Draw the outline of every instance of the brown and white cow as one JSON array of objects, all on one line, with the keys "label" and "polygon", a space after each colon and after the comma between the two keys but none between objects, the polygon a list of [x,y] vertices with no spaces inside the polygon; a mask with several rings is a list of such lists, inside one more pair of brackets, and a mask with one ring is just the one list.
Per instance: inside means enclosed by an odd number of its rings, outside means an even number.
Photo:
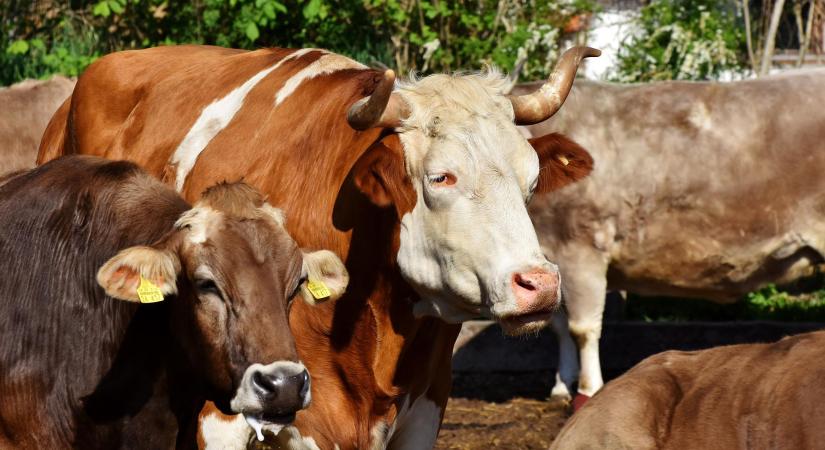
[{"label": "brown and white cow", "polygon": [[[587,148],[595,160],[595,171],[585,180],[549,196],[536,196],[529,208],[545,254],[560,265],[564,282],[566,311],[570,322],[560,314],[552,322],[561,344],[559,376],[553,394],[567,397],[578,377],[578,392],[590,396],[602,386],[598,347],[606,289],[625,290],[642,294],[707,298],[728,303],[765,284],[787,282],[807,272],[813,264],[822,263],[825,250],[825,164],[825,70],[809,70],[753,80],[727,83],[672,82],[624,86],[579,80],[560,113],[547,121],[528,128],[536,136],[553,131],[563,132]],[[514,92],[529,92],[536,84],[518,87]]]},{"label": "brown and white cow", "polygon": [[35,167],[40,140],[49,120],[64,101],[70,96],[75,84],[75,80],[56,76],[47,81],[27,80],[5,88],[0,88],[0,158],[0,177],[11,172]]},{"label": "brown and white cow", "polygon": [[825,345],[825,332],[820,331],[785,338],[775,343],[735,345],[690,352],[669,351],[648,358],[620,377],[611,381],[572,417],[551,446],[551,450],[618,449],[650,450],[683,449],[819,449],[825,441],[825,412],[821,406],[825,395],[825,360],[822,356]]},{"label": "brown and white cow", "polygon": [[84,153],[134,160],[192,200],[215,181],[243,178],[285,209],[291,232],[301,245],[330,248],[346,261],[351,285],[343,299],[312,310],[298,303],[289,314],[299,353],[312,375],[313,404],[277,437],[284,446],[331,449],[426,448],[433,446],[449,392],[451,350],[461,321],[481,315],[497,318],[512,335],[544,327],[559,302],[559,270],[543,256],[525,207],[533,193],[550,191],[584,177],[591,169],[590,155],[570,141],[556,135],[527,141],[520,134],[515,123],[534,123],[552,115],[563,103],[581,59],[599,52],[580,47],[566,52],[550,82],[532,95],[511,98],[502,93],[508,82],[498,73],[432,76],[396,83],[394,73],[372,70],[345,57],[317,49],[265,49],[251,52],[202,46],[180,46],[121,52],[100,59],[81,76],[74,94],[53,119],[41,145],[40,162],[61,154]]},{"label": "brown and white cow", "polygon": [[0,258],[3,274],[0,278],[0,448],[44,449],[149,448],[194,448],[197,415],[205,399],[212,399],[224,412],[244,415],[252,426],[279,429],[310,403],[310,379],[298,356],[288,322],[289,300],[298,294],[313,302],[306,281],[326,283],[329,297],[340,296],[347,283],[343,262],[327,250],[304,255],[284,228],[282,212],[268,205],[257,191],[244,184],[222,184],[209,188],[192,208],[172,190],[130,163],[83,156],[64,157],[9,179],[0,189]]}]

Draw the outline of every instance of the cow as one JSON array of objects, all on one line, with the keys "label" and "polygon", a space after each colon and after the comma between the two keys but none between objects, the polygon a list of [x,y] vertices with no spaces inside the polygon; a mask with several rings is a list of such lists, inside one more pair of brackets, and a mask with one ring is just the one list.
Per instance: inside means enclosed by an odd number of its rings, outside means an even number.
[{"label": "cow", "polygon": [[821,357],[825,342],[825,331],[790,336],[771,344],[742,344],[689,352],[669,351],[649,357],[618,378],[611,381],[565,423],[550,449],[686,449],[690,448],[741,449],[764,448],[809,449],[820,448],[825,440],[825,430],[821,425],[823,419],[822,400],[825,396],[825,363]]},{"label": "cow", "polygon": [[[284,209],[290,232],[300,245],[331,249],[345,261],[351,284],[343,298],[310,310],[298,302],[289,313],[300,356],[312,375],[313,405],[297,414],[295,424],[268,440],[271,447],[333,449],[428,448],[434,445],[451,387],[451,351],[462,321],[484,315],[498,320],[509,334],[530,333],[546,325],[560,301],[559,269],[543,256],[525,206],[534,193],[552,191],[586,176],[593,166],[589,154],[575,143],[558,135],[525,140],[515,124],[535,123],[557,112],[566,97],[581,59],[599,52],[586,47],[571,48],[561,58],[548,83],[532,95],[506,96],[507,79],[496,71],[452,75],[438,74],[396,82],[394,71],[372,70],[346,57],[318,49],[266,49],[247,51],[201,46],[172,46],[111,54],[98,60],[81,76],[72,97],[57,111],[41,141],[40,163],[62,154],[84,153],[134,161],[193,201],[205,185],[242,178]],[[225,433],[207,429],[203,436],[226,435],[239,429],[235,420]]]},{"label": "cow", "polygon": [[[548,196],[538,196],[529,207],[544,252],[561,267],[566,315],[556,315],[552,325],[560,341],[560,367],[552,395],[568,399],[578,377],[578,405],[603,385],[598,352],[606,290],[623,290],[640,294],[703,298],[728,303],[768,283],[785,283],[807,273],[825,254],[825,179],[820,175],[825,169],[825,69],[804,71],[738,82],[666,82],[650,84],[622,85],[579,80],[561,112],[550,120],[527,128],[527,134],[541,135],[552,130],[563,132],[589,150],[597,167],[588,179]],[[513,93],[527,92],[536,85],[521,85]]]},{"label": "cow", "polygon": [[[0,259],[4,273],[0,280],[0,447],[28,449],[159,448],[194,448],[197,414],[208,398],[225,413],[242,414],[253,427],[278,430],[311,402],[309,375],[298,356],[287,318],[290,300],[299,295],[309,302],[339,297],[345,288],[347,276],[342,261],[329,251],[303,253],[285,230],[283,213],[264,201],[260,193],[242,183],[222,183],[209,188],[192,208],[176,193],[131,163],[86,156],[67,156],[11,178],[0,189]],[[322,286],[325,296],[315,296],[310,289]]]},{"label": "cow", "polygon": [[51,117],[72,91],[76,81],[59,75],[47,81],[28,80],[0,89],[0,103],[3,107],[0,113],[0,177],[6,174],[34,167],[37,157],[39,144],[43,133]]}]

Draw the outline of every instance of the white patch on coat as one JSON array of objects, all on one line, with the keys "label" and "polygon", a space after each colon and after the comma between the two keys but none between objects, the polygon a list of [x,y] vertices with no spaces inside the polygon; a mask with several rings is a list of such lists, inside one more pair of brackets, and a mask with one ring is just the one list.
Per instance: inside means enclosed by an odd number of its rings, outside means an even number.
[{"label": "white patch on coat", "polygon": [[277,93],[274,105],[278,106],[296,90],[303,81],[322,75],[346,69],[366,69],[367,67],[346,57],[340,55],[327,53],[324,51],[325,54],[301,70],[290,78]]},{"label": "white patch on coat", "polygon": [[215,228],[220,226],[223,220],[223,214],[213,208],[197,204],[193,208],[183,213],[180,218],[176,221],[175,226],[177,229],[188,227],[189,231],[186,235],[186,239],[190,244],[199,245],[204,243]]},{"label": "white patch on coat", "polygon": [[398,415],[386,435],[386,442],[384,448],[390,448],[394,450],[406,450],[429,449],[434,447],[440,426],[442,409],[433,401],[425,396],[420,396],[409,406],[409,397],[406,398]]},{"label": "white patch on coat", "polygon": [[247,424],[242,415],[232,416],[231,420],[226,420],[209,414],[200,420],[200,432],[205,444],[205,450],[241,450],[246,449],[251,436],[252,430]]},{"label": "white patch on coat", "polygon": [[303,437],[298,429],[293,426],[287,426],[276,436],[277,448],[288,450],[320,450],[320,448],[312,437]]},{"label": "white patch on coat", "polygon": [[314,49],[300,49],[286,56],[272,66],[259,72],[241,85],[222,98],[213,102],[205,108],[173,154],[171,164],[176,166],[176,190],[181,193],[189,173],[194,166],[199,156],[215,136],[228,126],[231,121],[241,108],[247,95],[261,80],[286,62],[297,58]]}]

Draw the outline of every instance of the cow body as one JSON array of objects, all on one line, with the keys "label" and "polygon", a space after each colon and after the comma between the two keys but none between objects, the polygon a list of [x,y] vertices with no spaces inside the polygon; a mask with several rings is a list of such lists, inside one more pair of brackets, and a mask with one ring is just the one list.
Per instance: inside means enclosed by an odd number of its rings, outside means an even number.
[{"label": "cow body", "polygon": [[37,149],[43,133],[50,119],[58,108],[70,95],[75,84],[74,80],[59,76],[56,76],[47,81],[27,80],[0,90],[0,103],[4,106],[0,117],[0,166],[0,177],[8,173],[33,167],[37,158]]},{"label": "cow body", "polygon": [[[425,448],[433,446],[450,389],[450,353],[461,320],[483,314],[501,319],[516,334],[545,324],[558,300],[558,271],[541,254],[523,204],[535,191],[549,190],[584,176],[589,170],[589,156],[576,145],[562,138],[528,144],[513,125],[515,111],[502,93],[506,82],[499,75],[435,76],[394,86],[394,98],[395,125],[371,127],[368,120],[347,119],[353,103],[392,88],[392,77],[335,54],[315,49],[270,49],[248,52],[208,47],[164,47],[103,57],[83,74],[72,97],[54,117],[41,145],[40,162],[61,154],[87,153],[135,161],[191,199],[212,182],[244,178],[285,210],[291,232],[302,246],[330,248],[346,261],[351,283],[344,298],[312,311],[297,303],[289,316],[300,354],[312,375],[313,405],[298,414],[295,428],[287,428],[276,438],[283,448]],[[555,155],[563,150],[572,163],[562,169]],[[495,180],[499,189],[491,189],[489,180]]]},{"label": "cow body", "polygon": [[529,209],[545,252],[562,267],[569,323],[560,315],[552,322],[561,340],[561,367],[554,394],[566,396],[578,376],[577,351],[581,364],[579,392],[590,396],[603,385],[597,355],[606,288],[643,294],[707,298],[728,303],[768,283],[790,281],[806,272],[825,255],[825,179],[819,175],[825,168],[825,110],[820,105],[825,99],[825,71],[816,70],[749,81],[726,83],[673,82],[624,86],[584,81],[576,84],[563,110],[549,121],[528,128],[531,133],[540,134],[552,129],[572,136],[593,154],[596,168],[588,179],[551,196],[536,198]]},{"label": "cow body", "polygon": [[206,398],[214,401],[226,412],[241,413],[265,426],[289,419],[308,402],[309,379],[298,359],[287,321],[287,301],[317,253],[304,257],[282,227],[282,214],[266,204],[246,185],[217,185],[194,207],[131,163],[86,157],[66,157],[13,177],[0,187],[0,255],[5,264],[0,293],[0,447],[11,448],[186,448],[195,447],[196,417]]},{"label": "cow body", "polygon": [[671,449],[704,448],[735,449],[766,448],[811,449],[820,448],[825,437],[825,431],[820,425],[823,419],[821,401],[825,392],[822,382],[825,370],[821,354],[825,341],[825,332],[815,332],[785,338],[775,343],[737,345],[690,352],[670,351],[649,357],[620,377],[610,382],[573,416],[553,443],[550,449]]}]

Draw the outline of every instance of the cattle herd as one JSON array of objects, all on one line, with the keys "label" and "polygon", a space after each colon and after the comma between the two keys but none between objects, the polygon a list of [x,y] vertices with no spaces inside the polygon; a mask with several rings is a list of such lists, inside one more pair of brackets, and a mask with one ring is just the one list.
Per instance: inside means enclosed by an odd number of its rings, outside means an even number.
[{"label": "cattle herd", "polygon": [[450,393],[452,348],[462,322],[479,317],[494,318],[507,335],[531,334],[552,323],[560,345],[560,368],[552,394],[572,402],[576,411],[553,444],[553,449],[820,448],[825,440],[820,401],[825,399],[824,332],[799,335],[776,342],[655,355],[603,387],[598,348],[607,289],[730,301],[766,283],[793,280],[823,261],[825,253],[825,128],[825,71],[815,70],[733,83],[664,83],[624,86],[575,80],[578,64],[600,51],[577,46],[564,53],[548,81],[514,87],[497,70],[396,80],[394,72],[373,69],[320,48],[245,51],[207,46],[168,46],[110,54],[94,62],[78,79],[23,83],[0,91],[6,110],[0,117],[0,448],[165,448],[242,449],[259,441],[276,449],[432,449]]}]

